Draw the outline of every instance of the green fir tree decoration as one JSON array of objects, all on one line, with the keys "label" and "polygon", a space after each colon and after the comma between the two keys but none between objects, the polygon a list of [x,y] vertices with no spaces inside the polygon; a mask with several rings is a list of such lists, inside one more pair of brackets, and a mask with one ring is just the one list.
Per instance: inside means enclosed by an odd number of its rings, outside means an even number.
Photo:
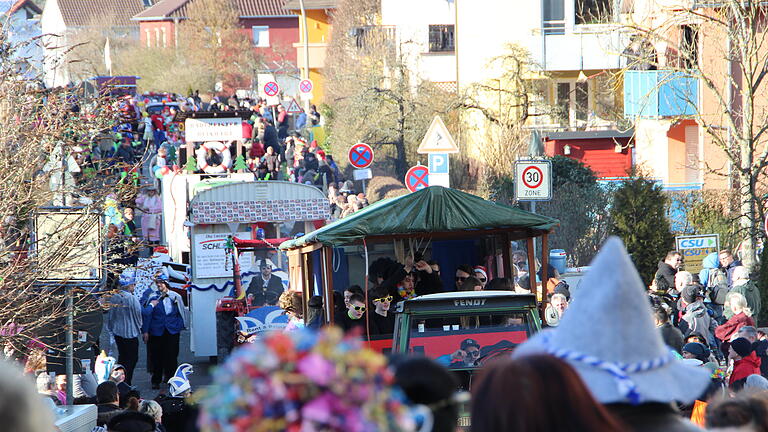
[{"label": "green fir tree decoration", "polygon": [[190,155],[187,159],[184,169],[186,171],[189,173],[194,173],[196,170],[196,165],[197,165],[196,161],[194,157]]},{"label": "green fir tree decoration", "polygon": [[234,170],[239,171],[248,171],[248,168],[246,164],[244,156],[241,154],[236,157],[234,165]]}]

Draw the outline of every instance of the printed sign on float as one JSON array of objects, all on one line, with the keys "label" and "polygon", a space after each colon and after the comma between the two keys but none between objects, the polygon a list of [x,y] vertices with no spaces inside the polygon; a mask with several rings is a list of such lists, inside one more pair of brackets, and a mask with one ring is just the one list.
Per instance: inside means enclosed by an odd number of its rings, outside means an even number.
[{"label": "printed sign on float", "polygon": [[697,274],[703,269],[702,262],[707,255],[719,252],[719,234],[710,234],[708,235],[676,236],[676,250],[682,253],[684,262],[682,268],[686,271]]},{"label": "printed sign on float", "polygon": [[186,141],[196,142],[215,141],[231,141],[243,139],[242,122],[241,118],[237,117],[235,118],[228,118],[186,119],[184,124]]},{"label": "printed sign on float", "polygon": [[[208,233],[206,234],[196,234],[194,237],[194,259],[193,270],[195,279],[206,278],[231,278],[233,274],[232,262],[226,262],[227,255],[225,249],[228,233]],[[244,273],[248,271],[252,271],[251,267],[253,263],[253,252],[244,253],[239,256],[240,272]],[[235,237],[247,239],[251,237],[251,232],[238,232]]]}]

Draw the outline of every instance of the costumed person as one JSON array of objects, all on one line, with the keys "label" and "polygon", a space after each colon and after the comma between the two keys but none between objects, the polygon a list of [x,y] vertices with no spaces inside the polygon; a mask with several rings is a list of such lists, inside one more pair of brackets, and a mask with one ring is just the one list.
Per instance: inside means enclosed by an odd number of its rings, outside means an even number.
[{"label": "costumed person", "polygon": [[539,333],[519,346],[513,354],[513,358],[534,354],[550,354],[565,360],[575,369],[596,399],[633,431],[700,431],[694,425],[679,415],[672,403],[690,404],[705,392],[710,382],[710,374],[708,370],[691,366],[678,359],[664,343],[660,333],[655,326],[645,287],[621,241],[616,237],[610,237],[590,265],[590,270],[573,296],[573,302],[557,327]]},{"label": "costumed person", "polygon": [[150,362],[151,381],[153,389],[160,389],[160,383],[169,379],[176,369],[179,350],[179,341],[181,330],[185,329],[185,320],[183,315],[185,311],[182,298],[179,294],[170,290],[166,275],[162,275],[155,281],[159,291],[149,298],[143,310],[143,324],[142,328],[144,341],[147,345]]},{"label": "costumed person", "polygon": [[168,381],[169,387],[169,395],[161,394],[155,399],[159,404],[162,409],[162,423],[167,432],[185,432],[191,430],[196,430],[195,425],[198,414],[198,408],[188,400],[192,393],[192,388],[188,377],[194,372],[193,367],[189,364],[185,363],[178,366],[174,376]]},{"label": "costumed person", "polygon": [[142,236],[146,241],[155,243],[160,241],[160,234],[162,211],[162,201],[158,194],[156,186],[149,186],[137,196],[136,203],[138,207],[142,212],[141,221],[141,230]]},{"label": "costumed person", "polygon": [[399,392],[392,390],[394,378],[383,355],[367,349],[359,338],[344,338],[338,328],[324,328],[317,332],[302,330],[286,333],[271,333],[235,351],[214,373],[213,384],[202,391],[200,425],[202,430],[363,432],[372,431],[384,432],[413,430],[413,422]]},{"label": "costumed person", "polygon": [[114,336],[119,355],[118,361],[124,366],[125,381],[128,386],[132,385],[132,380],[135,367],[138,361],[139,345],[139,338],[142,326],[142,308],[137,298],[133,293],[135,289],[136,281],[133,275],[124,274],[119,277],[119,282],[121,290],[107,299],[110,306],[105,320],[108,328]]}]

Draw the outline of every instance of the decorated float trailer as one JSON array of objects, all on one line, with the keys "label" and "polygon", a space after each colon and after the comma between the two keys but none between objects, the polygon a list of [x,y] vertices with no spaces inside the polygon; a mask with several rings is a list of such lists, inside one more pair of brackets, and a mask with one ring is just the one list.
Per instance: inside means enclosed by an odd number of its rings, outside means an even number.
[{"label": "decorated float trailer", "polygon": [[[260,313],[275,311],[276,292],[267,302],[253,303],[246,309],[236,307],[238,299],[234,297],[232,246],[232,238],[260,245],[245,253],[239,254],[238,277],[246,291],[252,285],[260,287],[258,277],[274,282],[279,278],[280,290],[286,290],[289,285],[287,273],[283,272],[288,260],[278,249],[281,240],[310,232],[325,224],[330,215],[330,204],[322,191],[313,186],[281,181],[258,181],[215,184],[195,194],[189,205],[189,218],[185,225],[189,226],[191,276],[190,291],[191,326],[191,348],[196,356],[219,356],[217,329],[217,304],[221,313],[235,312],[224,317],[229,323],[228,331],[233,330],[238,311],[257,318]],[[269,267],[268,273],[264,268],[266,263]]]},{"label": "decorated float trailer", "polygon": [[[535,274],[534,238],[541,237],[541,283],[537,284],[537,277],[530,277],[530,292],[537,293],[538,305],[543,312],[548,297],[541,292],[547,281],[548,235],[558,224],[557,220],[486,200],[454,189],[432,186],[410,194],[378,202],[345,218],[325,226],[313,232],[281,244],[280,249],[287,253],[289,262],[289,274],[292,289],[302,292],[306,316],[308,299],[312,296],[322,296],[325,322],[333,322],[335,309],[333,292],[342,292],[351,285],[361,285],[366,293],[369,286],[369,265],[380,257],[393,257],[402,264],[407,254],[419,255],[437,262],[440,267],[440,277],[443,292],[455,291],[455,270],[461,264],[482,265],[486,268],[488,280],[504,277],[512,278],[516,276],[512,260],[513,242],[527,251],[528,274]],[[366,333],[368,340],[379,339],[373,346],[380,350],[392,348],[392,336],[375,338]]]}]

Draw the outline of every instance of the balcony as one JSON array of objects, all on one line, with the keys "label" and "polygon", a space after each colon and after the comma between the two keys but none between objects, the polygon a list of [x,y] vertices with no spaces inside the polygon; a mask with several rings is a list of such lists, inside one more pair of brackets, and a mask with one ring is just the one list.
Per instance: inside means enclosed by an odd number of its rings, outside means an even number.
[{"label": "balcony", "polygon": [[[324,68],[328,43],[308,43],[309,57],[309,67],[312,69],[320,69]],[[304,45],[301,41],[292,45],[296,48],[297,58],[297,67],[301,69],[305,67]]]},{"label": "balcony", "polygon": [[693,116],[698,112],[699,100],[699,79],[685,73],[666,70],[649,71],[627,71],[624,76],[624,118],[644,118],[648,119],[670,117],[682,117]]},{"label": "balcony", "polygon": [[544,70],[553,72],[562,71],[598,70],[620,69],[625,66],[626,61],[620,53],[625,49],[629,39],[614,26],[610,25],[591,25],[579,26],[572,30],[565,21],[546,21],[540,32],[543,39],[540,47],[532,47]]}]

